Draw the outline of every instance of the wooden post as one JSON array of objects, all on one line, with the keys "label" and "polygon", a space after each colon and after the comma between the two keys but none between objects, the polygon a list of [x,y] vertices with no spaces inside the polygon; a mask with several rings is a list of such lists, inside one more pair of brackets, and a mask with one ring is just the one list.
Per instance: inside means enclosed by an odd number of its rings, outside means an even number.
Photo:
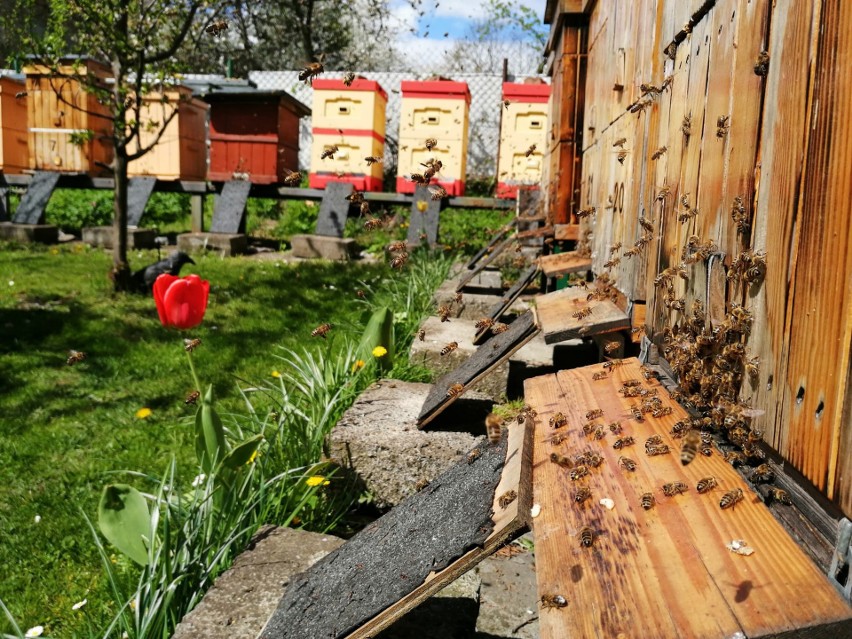
[{"label": "wooden post", "polygon": [[204,196],[198,194],[194,194],[190,196],[191,212],[191,231],[195,233],[199,232],[203,232],[203,212]]}]

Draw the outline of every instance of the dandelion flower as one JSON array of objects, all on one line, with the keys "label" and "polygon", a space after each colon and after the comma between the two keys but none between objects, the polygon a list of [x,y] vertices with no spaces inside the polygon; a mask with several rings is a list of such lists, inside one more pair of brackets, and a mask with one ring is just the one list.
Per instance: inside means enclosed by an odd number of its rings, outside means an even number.
[{"label": "dandelion flower", "polygon": [[387,354],[387,352],[388,352],[386,348],[382,346],[376,346],[372,351],[372,355],[377,358],[380,358]]},{"label": "dandelion flower", "polygon": [[143,407],[136,412],[135,415],[138,419],[145,419],[149,417],[152,413],[151,409],[147,407]]},{"label": "dandelion flower", "polygon": [[353,373],[359,370],[365,366],[365,362],[364,361],[359,359],[354,363],[352,367],[352,371]]},{"label": "dandelion flower", "polygon": [[197,487],[201,485],[205,480],[207,476],[203,473],[198,475],[193,479],[192,483],[192,487]]},{"label": "dandelion flower", "polygon": [[24,636],[27,638],[31,638],[38,637],[42,635],[44,631],[44,626],[38,625],[27,630]]},{"label": "dandelion flower", "polygon": [[252,463],[256,460],[259,455],[259,451],[255,450],[250,457],[247,463],[247,465]]},{"label": "dandelion flower", "polygon": [[319,475],[309,477],[306,481],[306,484],[310,487],[314,487],[322,485],[328,485],[330,482],[324,478],[326,477]]},{"label": "dandelion flower", "polygon": [[274,369],[271,373],[271,376],[275,378],[280,378],[281,375],[279,371],[275,370]]},{"label": "dandelion flower", "polygon": [[76,603],[72,606],[72,610],[78,610],[87,604],[87,599],[83,599],[83,600]]}]

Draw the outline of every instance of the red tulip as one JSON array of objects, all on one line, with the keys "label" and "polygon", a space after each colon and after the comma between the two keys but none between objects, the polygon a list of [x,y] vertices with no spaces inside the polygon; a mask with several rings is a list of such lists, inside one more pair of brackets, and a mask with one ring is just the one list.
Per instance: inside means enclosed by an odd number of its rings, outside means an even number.
[{"label": "red tulip", "polygon": [[207,307],[209,290],[209,281],[201,280],[198,275],[192,274],[182,278],[168,274],[161,274],[156,280],[153,286],[153,293],[160,320],[164,326],[185,329],[193,328],[201,323]]}]

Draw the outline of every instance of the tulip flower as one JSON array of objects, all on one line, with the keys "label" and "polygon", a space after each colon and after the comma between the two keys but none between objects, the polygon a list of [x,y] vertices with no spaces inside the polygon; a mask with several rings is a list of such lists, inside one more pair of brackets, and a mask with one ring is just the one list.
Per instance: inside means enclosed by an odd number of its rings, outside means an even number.
[{"label": "tulip flower", "polygon": [[209,291],[209,281],[201,280],[198,275],[192,274],[182,278],[168,274],[160,274],[153,286],[153,293],[160,320],[164,326],[185,329],[193,328],[201,323],[207,307]]}]

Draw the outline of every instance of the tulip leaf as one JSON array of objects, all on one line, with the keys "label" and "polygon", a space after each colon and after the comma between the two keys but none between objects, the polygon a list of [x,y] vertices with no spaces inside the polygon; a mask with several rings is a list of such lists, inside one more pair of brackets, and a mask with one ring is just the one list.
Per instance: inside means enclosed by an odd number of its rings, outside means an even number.
[{"label": "tulip leaf", "polygon": [[227,451],[224,430],[221,420],[213,406],[212,384],[210,385],[196,414],[196,452],[198,460],[203,472],[210,474],[218,462],[223,459]]},{"label": "tulip leaf", "polygon": [[126,484],[105,485],[98,509],[98,524],[102,533],[111,544],[138,564],[147,565],[149,561],[148,538],[152,533],[150,515],[145,499],[139,491]]},{"label": "tulip leaf", "polygon": [[386,354],[377,360],[381,370],[389,370],[393,367],[394,353],[394,337],[393,312],[388,307],[381,307],[374,312],[368,321],[357,350],[359,359],[368,359],[373,357],[373,351],[378,345],[387,350]]},{"label": "tulip leaf", "polygon": [[258,434],[237,445],[225,455],[222,461],[222,466],[235,470],[249,463],[255,453],[263,440],[263,435]]}]

